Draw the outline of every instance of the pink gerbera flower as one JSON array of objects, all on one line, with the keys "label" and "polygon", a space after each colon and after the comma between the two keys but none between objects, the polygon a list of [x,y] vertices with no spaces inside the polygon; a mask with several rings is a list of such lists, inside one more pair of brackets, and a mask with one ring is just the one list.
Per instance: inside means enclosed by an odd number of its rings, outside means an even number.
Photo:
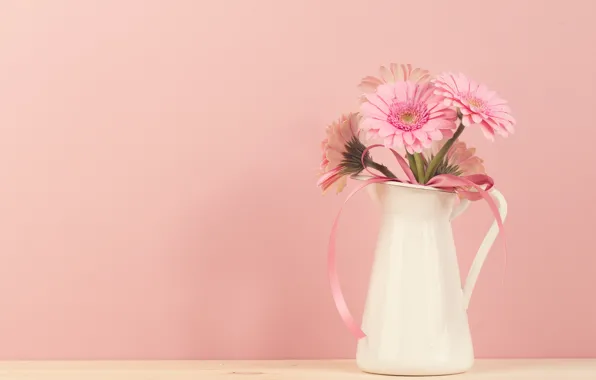
[{"label": "pink gerbera flower", "polygon": [[479,125],[487,138],[494,141],[494,134],[497,133],[505,137],[514,132],[515,119],[510,114],[510,109],[507,105],[506,101],[497,96],[495,92],[489,90],[485,85],[476,83],[462,74],[445,73],[438,76],[433,82],[437,88],[435,94],[445,97],[445,104],[457,106],[462,114],[462,122],[464,126]]},{"label": "pink gerbera flower", "polygon": [[[458,140],[456,140],[449,150],[442,162],[437,169],[436,174],[472,175],[473,174],[486,174],[482,159],[475,155],[476,149],[472,147],[467,147],[465,142]],[[437,154],[439,150],[443,147],[447,140],[444,140],[434,146],[432,150],[433,154]]]},{"label": "pink gerbera flower", "polygon": [[422,83],[430,81],[430,74],[428,70],[417,68],[413,68],[411,64],[401,64],[391,63],[388,68],[381,66],[379,70],[379,77],[369,76],[363,78],[359,86],[360,89],[365,93],[371,93],[375,91],[379,85],[387,83],[394,83],[400,81],[409,81],[417,83]]},{"label": "pink gerbera flower", "polygon": [[361,128],[368,131],[368,136],[373,138],[378,137],[382,138],[386,147],[405,147],[409,153],[422,152],[423,148],[429,148],[433,142],[453,135],[453,130],[456,126],[457,112],[445,105],[442,98],[433,94],[434,88],[430,83],[419,84],[409,81],[383,84],[378,86],[375,93],[365,95],[366,101],[361,106],[361,112],[363,117]]},{"label": "pink gerbera flower", "polygon": [[328,171],[340,165],[343,159],[343,155],[347,149],[346,145],[354,138],[357,138],[359,121],[358,114],[350,113],[346,115],[343,115],[336,121],[327,126],[326,131],[326,138],[322,143],[323,159],[321,165],[321,169]]},{"label": "pink gerbera flower", "polygon": [[322,175],[317,184],[324,192],[335,183],[337,183],[337,193],[341,192],[346,185],[348,175],[362,170],[362,166],[360,162],[361,152],[359,157],[355,154],[359,160],[353,164],[349,159],[348,151],[354,146],[363,147],[357,137],[358,132],[359,118],[357,114],[351,114],[341,116],[339,120],[334,122],[326,128],[327,138],[321,143],[322,153],[322,158],[321,165]]}]

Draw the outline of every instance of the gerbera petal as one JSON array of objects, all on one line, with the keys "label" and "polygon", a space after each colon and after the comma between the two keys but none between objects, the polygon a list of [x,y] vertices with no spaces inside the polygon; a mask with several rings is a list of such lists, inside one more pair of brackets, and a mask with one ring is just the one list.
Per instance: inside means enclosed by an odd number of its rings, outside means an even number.
[{"label": "gerbera petal", "polygon": [[[483,164],[483,160],[476,156],[475,155],[475,148],[468,148],[464,142],[458,139],[450,148],[446,156],[449,165],[457,167],[461,173],[461,175],[468,175],[485,173]],[[434,151],[437,152],[443,147],[447,140],[443,140],[442,142],[434,146]]]},{"label": "gerbera petal", "polygon": [[423,147],[423,148],[427,149],[431,147],[433,142],[433,140],[429,138],[430,139],[424,140],[420,140]]},{"label": "gerbera petal", "polygon": [[512,123],[506,122],[501,122],[500,125],[504,127],[507,131],[508,133],[513,134],[515,131],[515,129]]},{"label": "gerbera petal", "polygon": [[409,79],[418,83],[423,83],[427,82],[430,78],[429,71],[418,68],[414,68],[416,69],[412,70],[409,76]]},{"label": "gerbera petal", "polygon": [[436,105],[438,106],[432,108],[430,112],[429,119],[432,120],[437,119],[441,119],[450,121],[455,122],[453,121],[457,120],[457,115],[456,111],[450,108],[446,108],[445,109],[443,105]]},{"label": "gerbera petal", "polygon": [[485,137],[491,141],[494,141],[494,130],[485,122],[484,121],[481,125],[480,123],[480,127]]},{"label": "gerbera petal", "polygon": [[356,123],[356,127],[358,125],[357,124],[356,120],[352,118],[354,117],[350,117],[345,120],[342,122],[346,124],[341,127],[343,128],[339,128],[338,135],[340,135],[346,144],[347,143],[354,137],[354,131],[353,133],[354,128],[353,123]]},{"label": "gerbera petal", "polygon": [[489,118],[484,119],[483,122],[485,123],[494,130],[495,129],[506,129],[500,125],[499,126],[499,121],[498,119],[494,119],[489,117]]},{"label": "gerbera petal", "polygon": [[383,66],[381,66],[380,69],[380,76],[382,80],[386,83],[395,81],[395,78],[393,74],[390,70]]},{"label": "gerbera petal", "polygon": [[460,109],[466,109],[470,110],[470,114],[471,112],[470,108],[469,108],[466,103],[468,102],[463,102],[457,99],[452,99],[452,106],[453,106]]},{"label": "gerbera petal", "polygon": [[463,115],[462,118],[462,124],[466,127],[468,127],[473,124],[473,123],[472,119],[470,115]]},{"label": "gerbera petal", "polygon": [[419,143],[425,148],[429,148],[430,147],[432,143],[432,139],[430,137],[427,132],[421,131],[419,130],[413,133]]},{"label": "gerbera petal", "polygon": [[464,161],[470,158],[474,155],[474,150],[472,149],[465,149],[465,145],[464,144],[464,148],[459,150],[458,153],[458,159],[463,162]]},{"label": "gerbera petal", "polygon": [[402,69],[404,73],[404,77],[407,81],[412,74],[412,71],[413,69],[411,64],[402,64]]},{"label": "gerbera petal", "polygon": [[[324,192],[341,178],[342,176],[340,173],[341,168],[337,167],[322,175],[317,182],[317,186],[321,187]],[[340,185],[338,191],[339,192],[343,188],[340,181]]]},{"label": "gerbera petal", "polygon": [[442,139],[444,134],[441,130],[437,129],[438,130],[435,130],[428,132],[429,137],[433,140],[438,141]]},{"label": "gerbera petal", "polygon": [[408,98],[408,91],[409,87],[408,82],[396,82],[392,89],[393,94],[394,98],[398,99],[402,101],[406,101]]},{"label": "gerbera petal", "polygon": [[342,139],[339,137],[335,136],[334,138],[327,143],[327,145],[326,149],[336,150],[337,151],[342,152],[345,150],[345,146],[346,142]]},{"label": "gerbera petal", "polygon": [[343,159],[343,154],[338,151],[333,149],[329,149],[326,153],[326,157],[328,161],[328,165],[331,167],[335,167],[340,165]]},{"label": "gerbera petal", "polygon": [[403,135],[404,142],[409,145],[413,144],[415,140],[415,138],[412,132],[404,132]]},{"label": "gerbera petal", "polygon": [[496,112],[492,112],[491,115],[492,117],[501,119],[506,120],[512,123],[514,123],[516,122],[514,118],[509,114],[504,112],[498,111]]},{"label": "gerbera petal", "polygon": [[405,81],[407,77],[407,74],[405,70],[405,65],[401,64],[402,65],[394,64],[392,68],[392,70],[397,81]]},{"label": "gerbera petal", "polygon": [[383,83],[380,79],[371,76],[367,76],[361,80],[361,82],[358,87],[360,90],[366,93],[370,93],[375,91],[377,87]]},{"label": "gerbera petal", "polygon": [[336,193],[338,194],[346,187],[347,183],[347,176],[341,176],[336,182],[337,190],[336,188]]},{"label": "gerbera petal", "polygon": [[485,169],[483,164],[483,160],[476,156],[471,158],[466,161],[464,167],[460,166],[461,170],[462,169],[466,175],[477,174],[485,174]]},{"label": "gerbera petal", "polygon": [[495,133],[503,137],[507,137],[508,136],[508,132],[503,128],[496,128],[498,129],[494,129]]},{"label": "gerbera petal", "polygon": [[488,99],[488,98],[489,91],[485,84],[478,84],[477,88],[476,93],[477,96],[483,99]]},{"label": "gerbera petal", "polygon": [[427,122],[421,129],[424,131],[429,132],[439,129],[441,130],[445,130],[455,128],[455,123],[449,120],[441,119],[432,119]]},{"label": "gerbera petal", "polygon": [[429,139],[428,134],[427,132],[420,129],[412,132],[414,135],[414,137],[421,141]]},{"label": "gerbera petal", "polygon": [[379,136],[382,137],[386,137],[395,134],[396,130],[396,128],[391,124],[387,122],[383,122],[378,124],[379,126]]},{"label": "gerbera petal", "polygon": [[416,93],[415,101],[423,103],[433,104],[439,103],[442,99],[438,96],[434,95],[433,87],[429,84],[417,85],[418,90]]},{"label": "gerbera petal", "polygon": [[488,118],[484,121],[486,122],[495,130],[499,130],[506,133],[513,133],[514,129],[513,124],[507,121],[498,119]]},{"label": "gerbera petal", "polygon": [[352,115],[349,120],[351,129],[351,136],[357,136],[358,131],[361,118],[358,114],[352,114]]},{"label": "gerbera petal", "polygon": [[476,124],[481,122],[482,121],[482,117],[478,114],[474,113],[475,114],[471,114],[472,121]]},{"label": "gerbera petal", "polygon": [[455,78],[456,82],[457,89],[461,92],[465,91],[470,82],[463,73],[458,73]]},{"label": "gerbera petal", "polygon": [[419,143],[421,142],[415,141],[411,146],[412,150],[417,153],[421,153],[423,149],[423,146]]},{"label": "gerbera petal", "polygon": [[[386,119],[389,111],[384,110],[376,104],[374,104],[371,102],[366,102],[361,104],[360,109],[361,112],[364,117],[380,119]],[[387,106],[383,104],[383,106]]]},{"label": "gerbera petal", "polygon": [[453,129],[442,129],[441,132],[443,136],[443,139],[448,139],[454,136],[455,132],[455,130]]},{"label": "gerbera petal", "polygon": [[368,102],[368,103],[364,103],[362,104],[366,104],[370,103],[376,107],[382,112],[386,115],[389,111],[389,109],[387,101],[378,95],[379,91],[379,89],[383,87],[383,85],[382,85],[377,88],[377,92],[373,94],[366,94],[365,97]]},{"label": "gerbera petal", "polygon": [[480,84],[472,80],[468,80],[467,82],[468,86],[467,92],[469,93],[473,93],[478,96],[477,92],[480,86]]},{"label": "gerbera petal", "polygon": [[456,80],[453,74],[451,73],[447,73],[442,76],[436,79],[444,89],[451,91],[449,92],[455,93],[459,92],[459,90],[457,86]]},{"label": "gerbera petal", "polygon": [[378,77],[369,76],[362,79],[359,88],[365,93],[374,92],[379,85],[386,83],[394,83],[400,81],[405,81],[409,80],[415,83],[429,82],[430,76],[428,70],[424,70],[419,68],[414,68],[414,70],[410,64],[405,65],[403,64],[392,63],[387,66],[381,66],[379,70],[380,78]]},{"label": "gerbera petal", "polygon": [[378,133],[379,130],[377,129],[368,129],[367,131],[366,129],[365,138],[367,140],[372,140],[377,138],[380,137]]},{"label": "gerbera petal", "polygon": [[360,128],[363,130],[379,130],[382,126],[386,124],[386,121],[370,118],[365,118],[360,124]]},{"label": "gerbera petal", "polygon": [[387,147],[399,147],[403,146],[403,140],[400,135],[390,135],[384,139],[384,145]]}]

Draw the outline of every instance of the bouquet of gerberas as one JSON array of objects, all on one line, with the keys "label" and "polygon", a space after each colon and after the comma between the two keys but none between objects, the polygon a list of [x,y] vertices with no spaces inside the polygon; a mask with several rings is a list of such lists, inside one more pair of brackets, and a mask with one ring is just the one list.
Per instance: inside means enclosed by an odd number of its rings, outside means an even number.
[{"label": "bouquet of gerberas", "polygon": [[[494,180],[485,173],[483,162],[460,138],[465,129],[480,129],[491,141],[496,133],[504,137],[512,133],[515,122],[505,101],[481,84],[474,82],[462,74],[445,73],[432,77],[428,71],[405,65],[390,64],[389,68],[381,67],[381,77],[365,77],[359,86],[363,91],[359,112],[344,115],[327,127],[327,138],[323,141],[322,174],[317,184],[325,191],[336,184],[338,193],[346,186],[347,178],[365,171],[372,175],[368,178],[354,177],[363,181],[346,199],[369,184],[372,196],[385,210],[380,228],[362,325],[358,326],[349,311],[342,293],[336,269],[335,243],[341,208],[331,228],[327,253],[328,273],[333,298],[342,321],[359,341],[356,358],[358,366],[366,372],[394,375],[440,375],[464,372],[472,366],[474,358],[467,318],[465,313],[477,278],[488,252],[499,232],[506,251],[503,222],[508,209],[505,198],[494,186]],[[470,201],[485,200],[495,219],[474,260],[462,290],[450,221],[464,211]],[[407,178],[398,178],[389,168],[373,159],[369,150],[383,146],[390,149]]]},{"label": "bouquet of gerberas", "polygon": [[363,93],[360,106],[360,112],[344,115],[327,127],[327,137],[322,143],[323,156],[321,165],[322,173],[317,185],[325,191],[336,183],[338,193],[346,186],[347,177],[368,170],[376,170],[388,178],[397,178],[387,167],[374,161],[369,152],[371,145],[365,145],[362,140],[381,142],[385,147],[398,150],[407,164],[416,183],[424,185],[437,175],[469,176],[475,174],[484,174],[483,160],[475,155],[475,149],[467,146],[460,138],[466,128],[479,128],[489,140],[493,140],[495,133],[505,137],[513,132],[515,121],[506,102],[493,91],[459,73],[443,73],[433,77],[428,71],[407,65],[392,64],[380,69],[380,77],[365,77],[359,86]]}]

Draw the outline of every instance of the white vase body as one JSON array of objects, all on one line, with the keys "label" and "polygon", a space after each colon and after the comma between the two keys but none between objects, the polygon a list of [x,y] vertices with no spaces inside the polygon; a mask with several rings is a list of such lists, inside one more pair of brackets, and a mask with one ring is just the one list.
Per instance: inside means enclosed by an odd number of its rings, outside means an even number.
[{"label": "white vase body", "polygon": [[[367,372],[392,375],[441,375],[465,372],[473,366],[474,354],[466,310],[473,287],[485,257],[498,232],[496,225],[491,228],[471,268],[467,288],[462,290],[457,259],[451,226],[451,220],[466,208],[468,201],[457,202],[457,194],[426,187],[393,183],[370,185],[374,196],[382,206],[383,214],[361,328],[367,336],[358,342],[357,363],[360,369]],[[499,192],[491,191],[499,206],[502,217],[506,217],[505,202]]]}]

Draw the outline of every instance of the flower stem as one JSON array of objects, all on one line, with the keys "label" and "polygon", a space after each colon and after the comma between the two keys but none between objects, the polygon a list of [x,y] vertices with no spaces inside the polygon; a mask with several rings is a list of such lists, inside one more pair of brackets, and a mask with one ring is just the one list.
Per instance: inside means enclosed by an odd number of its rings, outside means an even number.
[{"label": "flower stem", "polygon": [[381,164],[379,164],[371,160],[365,162],[367,166],[377,170],[387,177],[390,178],[396,178],[396,176],[385,166]]},{"label": "flower stem", "polygon": [[462,122],[460,124],[453,136],[448,140],[429,164],[426,174],[424,176],[422,184],[425,184],[433,177],[436,171],[438,166],[443,160],[443,159],[453,144],[459,137],[465,128]]},{"label": "flower stem", "polygon": [[413,155],[407,152],[406,151],[406,155],[409,163],[410,168],[412,171],[416,180],[420,181],[420,179],[417,172],[415,160]]},{"label": "flower stem", "polygon": [[416,153],[414,154],[414,158],[416,169],[418,182],[420,179],[424,178],[425,172],[424,174],[424,169],[421,155],[420,153]]}]

